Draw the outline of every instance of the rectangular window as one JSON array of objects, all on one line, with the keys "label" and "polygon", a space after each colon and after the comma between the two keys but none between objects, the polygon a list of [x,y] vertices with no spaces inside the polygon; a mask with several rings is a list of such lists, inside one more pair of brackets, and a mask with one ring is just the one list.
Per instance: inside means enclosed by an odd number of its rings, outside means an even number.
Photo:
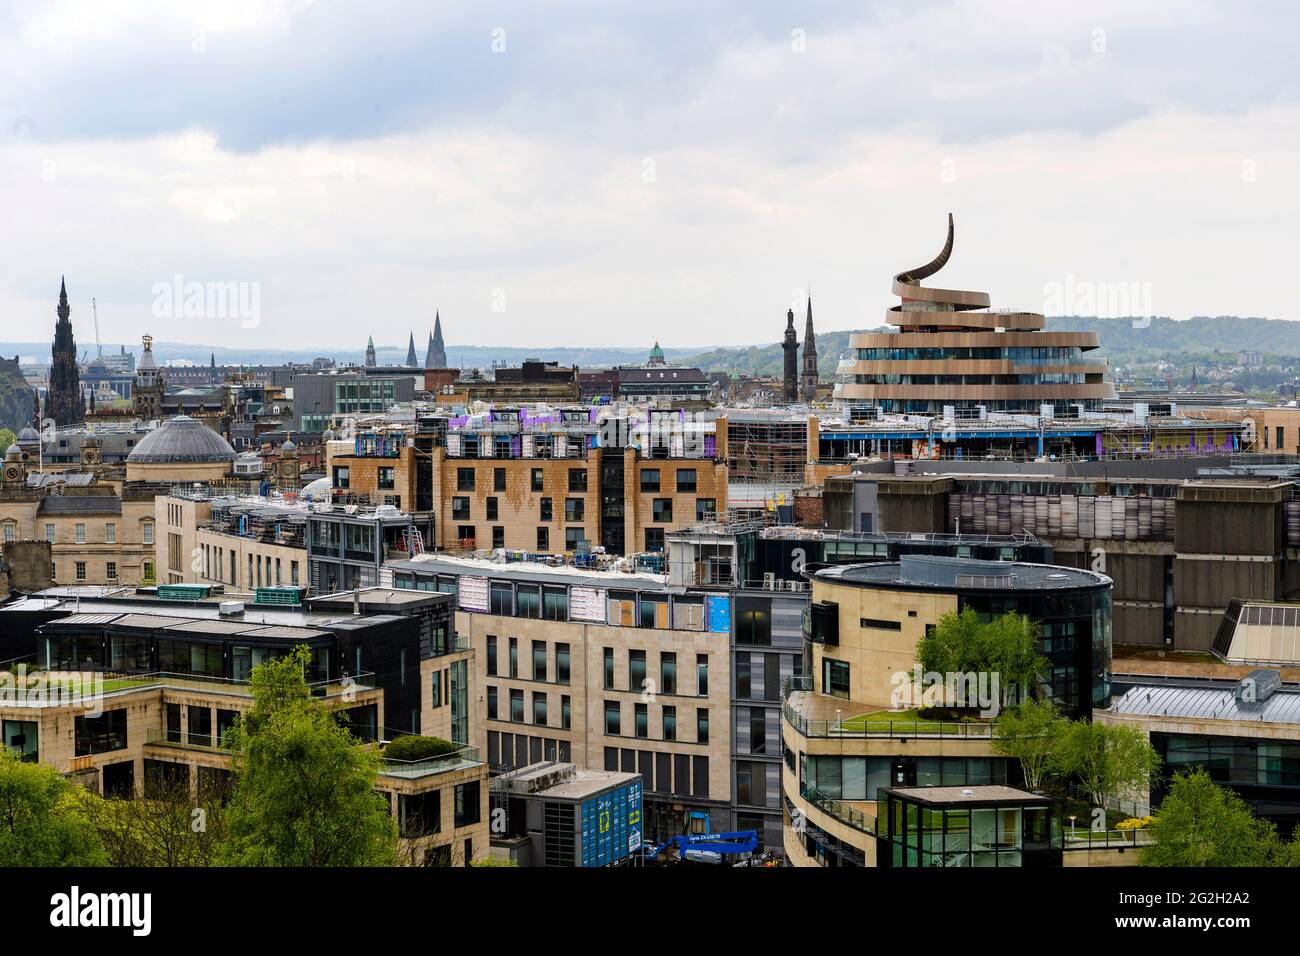
[{"label": "rectangular window", "polygon": [[547,620],[560,621],[568,621],[568,591],[562,587],[543,587],[543,618]]},{"label": "rectangular window", "polygon": [[584,537],[584,529],[581,527],[567,527],[565,530],[565,550],[573,552],[579,550]]},{"label": "rectangular window", "polygon": [[334,488],[344,490],[350,489],[350,471],[349,467],[343,466],[335,466],[333,470],[333,479],[332,484]]},{"label": "rectangular window", "polygon": [[717,506],[715,498],[700,498],[696,500],[696,521],[703,522],[715,520],[716,516]]},{"label": "rectangular window", "polygon": [[660,656],[660,680],[659,693],[675,695],[677,691],[677,670],[676,653],[664,652]]},{"label": "rectangular window", "polygon": [[56,543],[56,526],[52,523],[46,523],[44,527],[45,531],[45,540],[50,543]]},{"label": "rectangular window", "polygon": [[505,548],[504,535],[504,526],[492,526],[492,549],[499,550]]},{"label": "rectangular window", "polygon": [[115,544],[117,540],[116,531],[116,524],[112,522],[108,522],[105,526],[105,541],[109,544]]},{"label": "rectangular window", "polygon": [[520,723],[524,721],[524,702],[523,691],[520,689],[512,689],[509,691],[510,703],[510,721]]},{"label": "rectangular window", "polygon": [[487,686],[487,719],[492,720],[497,719],[498,713],[498,692],[496,686]]},{"label": "rectangular window", "polygon": [[[452,498],[452,519],[459,521],[466,521],[471,519],[470,500],[468,497],[458,496]],[[473,538],[472,534],[467,537]]]},{"label": "rectangular window", "polygon": [[490,496],[485,499],[486,505],[486,519],[490,521],[494,521],[499,519],[498,498],[494,496]]},{"label": "rectangular window", "polygon": [[529,585],[519,584],[516,588],[516,616],[525,618],[538,619],[542,618],[541,586],[537,585]]},{"label": "rectangular window", "polygon": [[75,579],[78,581],[83,582],[87,579],[86,566],[86,561],[77,561],[75,564]]},{"label": "rectangular window", "polygon": [[656,468],[643,468],[640,473],[640,491],[644,493],[656,493],[660,491],[660,470]]},{"label": "rectangular window", "polygon": [[571,672],[570,645],[566,643],[556,643],[556,683],[568,685],[571,679]]},{"label": "rectangular window", "polygon": [[878,629],[899,631],[901,628],[901,621],[867,618],[860,618],[860,627],[866,629]]},{"label": "rectangular window", "polygon": [[76,717],[74,721],[75,756],[84,756],[127,749],[127,712],[124,708],[105,712],[97,717]]},{"label": "rectangular window", "polygon": [[605,689],[613,689],[615,685],[614,662],[614,652],[612,648],[608,647],[603,649],[603,685]]},{"label": "rectangular window", "polygon": [[621,722],[621,710],[619,702],[615,701],[605,701],[605,735],[619,736],[621,732],[620,724]]},{"label": "rectangular window", "polygon": [[208,747],[212,745],[212,737],[211,710],[205,706],[187,705],[187,743],[193,746]]},{"label": "rectangular window", "polygon": [[653,498],[652,511],[653,521],[660,523],[671,522],[673,518],[673,502],[671,498]]},{"label": "rectangular window", "polygon": [[665,545],[665,534],[663,528],[645,528],[645,550],[648,552],[663,552]]},{"label": "rectangular window", "polygon": [[561,700],[561,729],[571,729],[571,699],[569,695],[562,695]]},{"label": "rectangular window", "polygon": [[771,599],[739,597],[735,601],[735,631],[737,644],[744,644],[762,646],[771,646]]},{"label": "rectangular window", "polygon": [[106,578],[110,581],[116,581],[118,576],[117,571],[117,565],[115,561],[106,561]]},{"label": "rectangular window", "polygon": [[749,709],[750,744],[750,754],[766,754],[766,725],[765,712],[762,708],[753,707]]},{"label": "rectangular window", "polygon": [[443,671],[433,671],[431,681],[431,709],[435,709],[442,706]]},{"label": "rectangular window", "polygon": [[694,493],[697,489],[697,471],[693,468],[688,469],[678,469],[676,475],[676,489],[678,493]]},{"label": "rectangular window", "polygon": [[513,616],[513,595],[511,583],[506,582],[490,582],[489,591],[490,612],[496,615]]},{"label": "rectangular window", "polygon": [[481,817],[480,796],[480,782],[476,781],[458,785],[454,788],[454,827],[468,826],[478,823]]},{"label": "rectangular window", "polygon": [[75,526],[75,543],[80,544],[86,543],[86,525],[83,523],[77,523]]},{"label": "rectangular window", "polygon": [[847,699],[850,693],[850,666],[848,662],[835,660],[830,658],[823,658],[823,693],[830,695]]},{"label": "rectangular window", "polygon": [[544,693],[534,692],[532,697],[533,705],[533,724],[539,726],[547,726],[547,705],[548,695]]},{"label": "rectangular window", "polygon": [[4,719],[3,724],[4,745],[12,752],[19,755],[21,761],[33,763],[38,762],[38,723],[33,721],[23,721]]},{"label": "rectangular window", "polygon": [[509,669],[508,676],[513,679],[518,677],[518,642],[516,638],[509,638],[509,643],[508,647],[509,653]]},{"label": "rectangular window", "polygon": [[709,710],[702,708],[696,710],[697,718],[697,742],[703,744],[709,742]]},{"label": "rectangular window", "polygon": [[581,492],[585,493],[588,489],[587,469],[583,468],[577,468],[568,470],[568,490],[571,492]]},{"label": "rectangular window", "polygon": [[475,488],[475,469],[471,467],[462,467],[457,469],[457,490],[462,491],[473,491]]},{"label": "rectangular window", "polygon": [[629,655],[629,690],[638,691],[646,689],[646,652],[642,650],[630,650]]},{"label": "rectangular window", "polygon": [[697,695],[703,697],[707,697],[709,692],[709,671],[708,658],[707,654],[699,654],[697,657]]},{"label": "rectangular window", "polygon": [[498,492],[506,490],[506,468],[497,467],[493,469],[493,489]]},{"label": "rectangular window", "polygon": [[676,741],[676,710],[675,706],[664,706],[662,716],[663,739],[666,741]]},{"label": "rectangular window", "polygon": [[637,738],[644,739],[648,739],[648,705],[643,703],[636,703],[634,706],[634,733]]},{"label": "rectangular window", "polygon": [[488,635],[487,640],[487,674],[494,677],[497,673],[497,637]]},{"label": "rectangular window", "polygon": [[565,522],[581,522],[585,520],[585,500],[581,498],[565,498]]},{"label": "rectangular window", "polygon": [[146,545],[150,545],[154,544],[154,527],[152,521],[147,521],[142,524],[142,543]]},{"label": "rectangular window", "polygon": [[547,644],[543,641],[532,641],[532,666],[533,670],[532,679],[536,681],[547,681],[548,659]]},{"label": "rectangular window", "polygon": [[536,530],[536,549],[540,552],[544,552],[549,551],[549,528],[544,526],[539,526]]},{"label": "rectangular window", "polygon": [[540,468],[532,468],[530,476],[531,490],[534,492],[540,492],[544,490],[544,470]]}]

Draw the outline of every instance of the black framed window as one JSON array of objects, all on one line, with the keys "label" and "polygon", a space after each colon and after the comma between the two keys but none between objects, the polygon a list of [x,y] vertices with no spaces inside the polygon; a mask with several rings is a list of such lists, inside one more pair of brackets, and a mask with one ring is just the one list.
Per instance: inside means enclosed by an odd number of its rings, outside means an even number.
[{"label": "black framed window", "polygon": [[542,641],[532,641],[532,666],[533,670],[532,679],[536,681],[546,681],[548,668],[548,652],[546,643]]},{"label": "black framed window", "polygon": [[568,469],[568,490],[571,492],[586,492],[588,488],[587,470],[584,468]]},{"label": "black framed window", "polygon": [[544,470],[540,468],[533,468],[530,475],[531,489],[534,492],[540,492],[544,490]]},{"label": "black framed window", "polygon": [[664,706],[662,713],[662,721],[663,739],[666,741],[674,741],[677,739],[676,734],[676,710],[675,706]]},{"label": "black framed window", "polygon": [[737,643],[761,646],[771,646],[771,601],[765,598],[739,597],[735,600],[735,630]]},{"label": "black framed window", "polygon": [[618,701],[605,701],[605,733],[608,735],[617,736],[621,734],[621,707]]},{"label": "black framed window", "polygon": [[462,467],[457,469],[457,490],[462,491],[473,491],[475,488],[475,469],[471,467]]},{"label": "black framed window", "polygon": [[640,473],[640,491],[644,493],[655,493],[660,491],[660,470],[657,468],[643,468]]},{"label": "black framed window", "polygon": [[850,693],[850,663],[824,657],[823,662],[823,693],[830,695],[847,699]]},{"label": "black framed window", "polygon": [[693,468],[679,468],[676,473],[676,489],[678,493],[694,493],[697,489],[697,471]]},{"label": "black framed window", "polygon": [[676,654],[671,652],[663,652],[660,656],[660,693],[675,695],[677,691],[677,661]]},{"label": "black framed window", "polygon": [[497,467],[493,469],[493,489],[498,492],[506,490],[506,469],[501,467]]}]

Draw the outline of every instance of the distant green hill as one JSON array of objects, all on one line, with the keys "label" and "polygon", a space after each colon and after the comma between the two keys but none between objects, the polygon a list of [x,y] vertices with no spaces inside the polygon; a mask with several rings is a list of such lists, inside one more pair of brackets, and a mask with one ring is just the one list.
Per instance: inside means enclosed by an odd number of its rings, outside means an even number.
[{"label": "distant green hill", "polygon": [[[1101,353],[1115,363],[1139,362],[1180,353],[1235,353],[1242,350],[1258,351],[1265,355],[1300,356],[1300,321],[1274,320],[1252,317],[1221,316],[1217,317],[1197,317],[1179,321],[1156,317],[1147,324],[1130,319],[1085,317],[1056,317],[1047,319],[1047,329],[1059,331],[1096,331],[1099,336]],[[780,342],[767,345],[733,348],[718,348],[680,360],[708,371],[719,371],[779,377],[782,373],[783,357]],[[849,337],[856,331],[887,331],[881,328],[826,332],[817,335],[819,373],[824,379],[833,377],[841,354],[849,350]]]}]

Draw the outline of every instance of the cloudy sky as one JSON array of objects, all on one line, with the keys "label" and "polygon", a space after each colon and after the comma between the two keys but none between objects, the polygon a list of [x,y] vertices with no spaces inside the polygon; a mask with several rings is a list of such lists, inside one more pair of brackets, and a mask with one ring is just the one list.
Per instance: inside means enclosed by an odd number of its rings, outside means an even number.
[{"label": "cloudy sky", "polygon": [[[1293,282],[1300,200],[1300,91],[1293,47],[1300,16],[1289,4],[1179,0],[993,3],[564,2],[503,4],[484,0],[215,0],[0,0],[0,340],[44,339],[51,333],[60,274],[66,273],[79,340],[89,343],[92,295],[105,341],[155,338],[246,347],[342,346],[423,340],[440,309],[449,345],[742,345],[779,339],[785,312],[811,286],[820,330],[880,325],[892,274],[935,255],[950,211],[957,217],[957,245],[941,285],[990,291],[996,306],[1030,308],[1114,289],[1133,290],[1141,311],[1173,316],[1235,314],[1300,319]],[[222,289],[238,293],[222,312]]]}]

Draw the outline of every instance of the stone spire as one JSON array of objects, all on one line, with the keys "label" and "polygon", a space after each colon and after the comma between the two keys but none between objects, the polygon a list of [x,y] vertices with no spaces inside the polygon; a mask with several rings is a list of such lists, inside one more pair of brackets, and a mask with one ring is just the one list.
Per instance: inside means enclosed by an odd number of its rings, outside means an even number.
[{"label": "stone spire", "polygon": [[818,381],[817,357],[810,292],[807,301],[807,308],[801,385],[803,401],[810,402],[814,400]]},{"label": "stone spire", "polygon": [[365,367],[376,367],[377,363],[373,336],[369,336],[365,356]]},{"label": "stone spire", "polygon": [[786,402],[798,402],[799,368],[797,333],[794,324],[794,314],[791,308],[787,313],[787,324],[782,345],[784,355],[783,382],[784,387],[783,396]]},{"label": "stone spire", "polygon": [[411,332],[409,337],[407,358],[405,364],[407,368],[415,368],[419,367],[414,343],[413,332]]},{"label": "stone spire", "polygon": [[61,278],[61,288],[56,311],[57,319],[52,351],[52,364],[49,381],[48,414],[58,426],[84,422],[85,410],[80,388],[76,346],[71,321],[65,281]]},{"label": "stone spire", "polygon": [[435,317],[435,325],[430,344],[430,353],[426,360],[426,367],[433,368],[447,368],[448,364],[440,320],[440,313],[436,312]]}]

